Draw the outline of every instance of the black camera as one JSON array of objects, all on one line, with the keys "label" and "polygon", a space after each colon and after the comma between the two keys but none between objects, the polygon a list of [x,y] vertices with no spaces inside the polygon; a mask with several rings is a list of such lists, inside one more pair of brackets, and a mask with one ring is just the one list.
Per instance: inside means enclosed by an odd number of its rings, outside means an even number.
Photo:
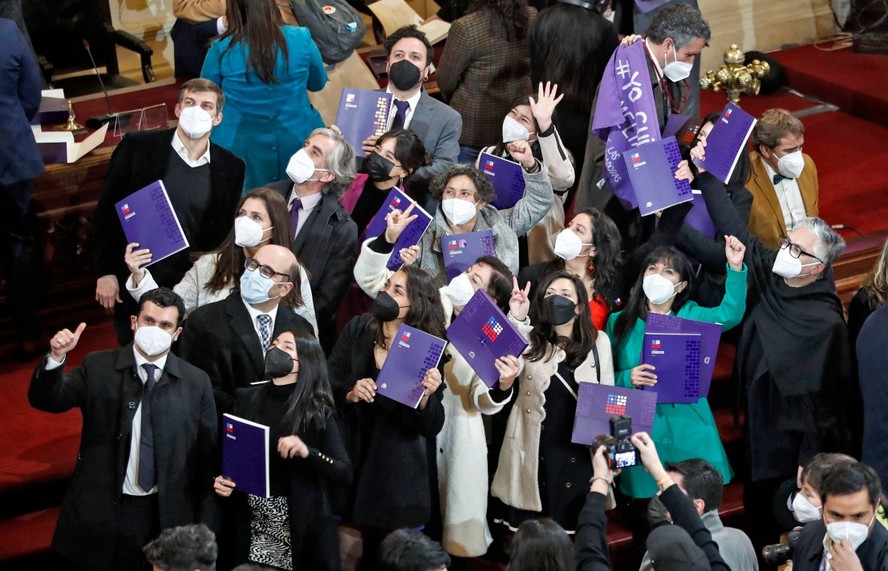
[{"label": "black camera", "polygon": [[800,537],[801,529],[795,529],[788,532],[786,542],[782,543],[765,546],[762,550],[762,557],[768,563],[776,567],[783,565],[792,558],[794,547]]},{"label": "black camera", "polygon": [[593,451],[603,444],[606,448],[609,469],[616,469],[634,466],[638,463],[636,447],[630,441],[632,430],[631,418],[627,416],[612,416],[610,420],[610,436],[602,435],[597,438],[593,444]]}]

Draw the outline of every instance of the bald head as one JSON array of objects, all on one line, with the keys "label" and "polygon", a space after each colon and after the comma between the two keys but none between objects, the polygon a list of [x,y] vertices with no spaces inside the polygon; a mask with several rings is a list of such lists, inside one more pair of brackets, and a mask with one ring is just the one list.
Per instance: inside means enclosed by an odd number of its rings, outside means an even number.
[{"label": "bald head", "polygon": [[299,268],[297,259],[290,249],[279,245],[265,245],[258,250],[253,257],[262,265],[270,267],[278,274],[285,274],[285,276],[276,277],[275,281],[293,281],[298,273]]}]

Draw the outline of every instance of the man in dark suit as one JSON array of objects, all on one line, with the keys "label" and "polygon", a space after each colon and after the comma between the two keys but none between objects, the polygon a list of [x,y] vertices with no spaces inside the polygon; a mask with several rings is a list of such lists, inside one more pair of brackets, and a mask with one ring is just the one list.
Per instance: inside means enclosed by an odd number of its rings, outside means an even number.
[{"label": "man in dark suit", "polygon": [[[386,91],[393,94],[387,130],[405,128],[415,132],[433,157],[433,164],[416,169],[406,183],[411,196],[430,212],[435,210],[427,190],[431,179],[456,162],[460,153],[459,143],[462,127],[462,119],[458,112],[430,96],[421,88],[431,72],[434,50],[424,33],[411,26],[398,29],[387,37],[384,45],[388,59],[387,65],[388,83]],[[373,152],[378,137],[372,136],[365,140],[362,145],[365,153]]]},{"label": "man in dark suit", "polygon": [[286,201],[291,214],[292,250],[309,274],[319,333],[318,338],[328,353],[335,342],[335,314],[351,282],[358,231],[357,226],[338,200],[355,177],[355,163],[354,152],[348,142],[338,133],[330,129],[320,128],[313,131],[305,142],[304,147],[291,158],[287,171],[291,180],[272,183],[269,187],[281,193]]},{"label": "man in dark suit", "polygon": [[37,273],[34,268],[37,257],[34,252],[32,230],[26,219],[30,208],[33,178],[44,171],[43,161],[29,124],[40,107],[42,82],[39,69],[26,40],[12,20],[0,18],[0,139],[6,143],[0,146],[0,248],[7,283],[7,302],[16,331],[19,355],[23,358],[32,357],[39,331],[36,315],[37,296],[34,283]]},{"label": "man in dark suit", "polygon": [[805,525],[793,550],[793,571],[818,571],[826,568],[826,562],[834,571],[849,570],[883,571],[888,570],[888,531],[875,518],[882,495],[882,489],[878,476],[872,468],[859,462],[842,462],[824,476],[820,491],[823,519]]},{"label": "man in dark suit", "polygon": [[96,300],[109,312],[114,312],[117,339],[123,345],[133,338],[127,320],[134,311],[135,302],[128,297],[120,295],[120,284],[125,282],[129,272],[124,261],[124,254],[127,243],[115,209],[115,204],[136,191],[158,180],[162,180],[189,244],[189,248],[152,265],[152,275],[160,286],[171,288],[178,283],[191,266],[190,252],[214,250],[224,239],[231,229],[237,204],[241,196],[245,167],[243,162],[230,152],[208,141],[212,127],[221,123],[225,96],[217,85],[205,79],[194,79],[183,84],[175,110],[179,123],[175,130],[128,133],[114,151],[98,202],[94,219],[94,237],[97,281]]},{"label": "man in dark suit", "polygon": [[73,564],[87,569],[132,570],[148,568],[141,548],[164,528],[194,523],[207,518],[212,501],[210,485],[217,446],[216,413],[210,381],[207,374],[169,353],[170,343],[180,334],[185,308],[179,295],[160,287],[141,296],[138,314],[131,317],[131,326],[135,333],[135,342],[125,347],[88,354],[81,365],[66,375],[62,374],[67,354],[76,346],[86,326],[84,322],[73,332],[67,329],[58,332],[50,342],[50,353],[36,369],[29,390],[29,404],[43,411],[59,413],[78,406],[83,416],[81,446],[72,480],[66,493],[53,541],[53,549]]},{"label": "man in dark suit", "polygon": [[190,314],[178,348],[180,357],[207,372],[213,385],[217,408],[220,415],[233,409],[235,389],[247,387],[264,379],[265,354],[272,341],[282,332],[297,330],[312,334],[313,330],[308,321],[280,303],[294,288],[294,281],[299,279],[297,258],[289,249],[276,245],[266,245],[258,250],[253,258],[247,258],[239,289],[223,300],[197,308]]}]

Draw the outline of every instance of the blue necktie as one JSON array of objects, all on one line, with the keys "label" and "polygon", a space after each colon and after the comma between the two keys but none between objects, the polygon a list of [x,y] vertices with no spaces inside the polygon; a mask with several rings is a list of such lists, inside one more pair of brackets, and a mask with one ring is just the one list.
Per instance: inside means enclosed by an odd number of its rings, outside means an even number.
[{"label": "blue necktie", "polygon": [[158,367],[150,362],[142,365],[146,373],[147,378],[144,386],[141,404],[141,433],[139,449],[139,458],[138,481],[139,486],[146,492],[150,491],[156,484],[155,453],[153,427],[151,416],[151,406],[150,397],[156,384],[155,375]]},{"label": "blue necktie", "polygon": [[410,107],[407,101],[394,100],[394,104],[396,108],[396,112],[392,123],[391,130],[403,129],[406,122],[406,114]]}]

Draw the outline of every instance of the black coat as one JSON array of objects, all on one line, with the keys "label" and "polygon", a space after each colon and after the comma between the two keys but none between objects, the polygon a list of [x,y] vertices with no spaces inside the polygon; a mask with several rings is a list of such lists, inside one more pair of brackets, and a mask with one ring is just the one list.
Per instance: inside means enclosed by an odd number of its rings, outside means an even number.
[{"label": "black coat", "polygon": [[350,519],[357,524],[385,529],[420,526],[428,522],[431,512],[429,472],[435,468],[428,463],[428,439],[433,439],[443,427],[444,411],[441,401],[444,384],[429,399],[425,411],[415,410],[382,396],[377,396],[372,403],[349,404],[344,398],[358,379],[378,377],[374,356],[374,337],[368,326],[370,315],[364,314],[351,320],[342,333],[328,361],[333,392],[342,413],[343,436],[355,470],[355,480],[350,496]]},{"label": "black coat", "polygon": [[[29,390],[29,402],[34,408],[58,414],[75,407],[81,408],[83,423],[80,449],[73,475],[65,496],[53,541],[53,548],[67,558],[90,569],[110,569],[115,538],[118,534],[118,509],[130,448],[130,431],[136,407],[141,398],[142,384],[135,372],[136,365],[132,344],[121,348],[88,354],[81,365],[63,377],[63,366],[47,372],[42,361],[35,372]],[[210,514],[213,468],[217,447],[216,411],[211,386],[206,373],[170,354],[162,374],[151,396],[155,440],[160,527],[165,528],[206,521]]]},{"label": "black coat", "polygon": [[[819,571],[824,548],[822,543],[827,530],[821,519],[804,526],[793,550],[793,571]],[[888,532],[879,522],[875,522],[873,529],[868,538],[857,548],[856,553],[865,571],[888,571]]]},{"label": "black coat", "polygon": [[[250,315],[241,298],[238,290],[222,300],[195,309],[187,319],[179,342],[178,351],[179,356],[207,372],[213,385],[217,408],[220,415],[233,410],[235,389],[248,387],[264,378],[264,356],[259,338],[251,321]],[[273,340],[283,331],[299,330],[313,335],[313,329],[307,321],[284,305],[279,305],[274,323]]]},{"label": "black coat", "polygon": [[874,468],[883,482],[888,482],[888,412],[888,358],[883,341],[888,332],[888,309],[882,308],[877,310],[868,317],[860,331],[856,346],[860,392],[867,397],[863,401],[863,441],[861,461]]},{"label": "black coat", "polygon": [[[357,226],[333,194],[324,193],[320,202],[312,211],[292,245],[292,250],[309,275],[315,311],[319,328],[319,336],[326,347],[331,347],[335,338],[335,314],[352,280],[358,234]],[[267,185],[281,194],[286,202],[294,185],[289,181],[281,181]]]}]

